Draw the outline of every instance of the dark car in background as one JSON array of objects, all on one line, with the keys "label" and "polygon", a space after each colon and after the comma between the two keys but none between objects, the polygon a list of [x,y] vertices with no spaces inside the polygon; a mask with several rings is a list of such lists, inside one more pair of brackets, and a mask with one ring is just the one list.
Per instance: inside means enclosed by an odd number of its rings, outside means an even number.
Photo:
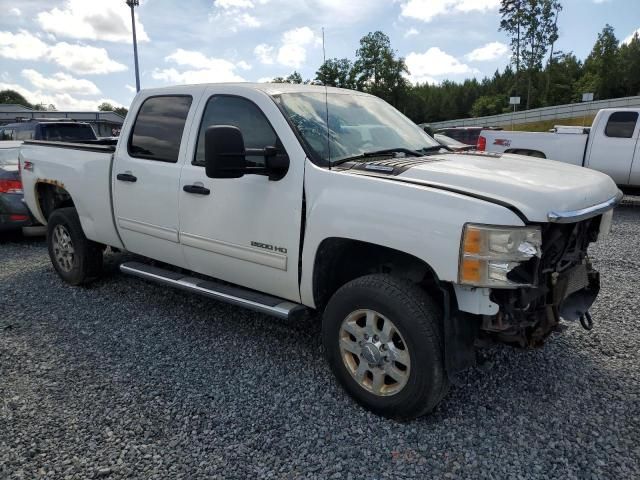
[{"label": "dark car in background", "polygon": [[98,139],[92,127],[89,123],[73,121],[68,119],[30,119],[26,121],[0,126],[0,140],[15,140],[19,141],[30,140],[43,140],[50,141],[91,143],[99,140]]},{"label": "dark car in background", "polygon": [[435,129],[435,133],[445,135],[464,144],[475,146],[482,130],[502,130],[502,127],[446,127],[446,128]]},{"label": "dark car in background", "polygon": [[43,227],[37,227],[37,223],[31,215],[26,205],[23,201],[23,190],[18,161],[18,156],[22,142],[18,141],[6,141],[0,143],[0,232],[18,230],[22,230],[26,234],[37,234]]}]

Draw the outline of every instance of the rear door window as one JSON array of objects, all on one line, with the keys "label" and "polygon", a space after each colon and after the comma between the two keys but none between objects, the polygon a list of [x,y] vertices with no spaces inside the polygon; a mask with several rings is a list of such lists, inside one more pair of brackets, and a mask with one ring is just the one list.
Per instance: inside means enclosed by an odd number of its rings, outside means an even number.
[{"label": "rear door window", "polygon": [[610,115],[605,130],[605,135],[609,137],[620,138],[631,138],[633,135],[639,115],[638,112],[615,112]]},{"label": "rear door window", "polygon": [[177,163],[183,132],[192,101],[192,96],[175,95],[173,96],[160,96],[147,98],[139,109],[128,143],[128,151],[130,156],[140,158],[173,163]]}]

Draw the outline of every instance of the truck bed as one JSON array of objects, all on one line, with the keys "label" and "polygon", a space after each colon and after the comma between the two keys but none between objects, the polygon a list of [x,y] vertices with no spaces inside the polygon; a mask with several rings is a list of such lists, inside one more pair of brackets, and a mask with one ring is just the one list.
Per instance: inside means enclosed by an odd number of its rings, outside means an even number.
[{"label": "truck bed", "polygon": [[[43,188],[63,188],[70,194],[74,201],[85,234],[89,239],[119,248],[123,248],[113,220],[111,198],[111,176],[112,162],[115,145],[106,145],[29,140],[23,143],[20,153],[20,163],[24,166],[26,161],[32,164],[30,169],[22,168],[22,177],[25,200],[28,204],[40,206],[39,199]],[[47,221],[40,208],[32,208],[34,216],[45,225]]]},{"label": "truck bed", "polygon": [[520,150],[527,150],[544,154],[544,158],[555,160],[575,165],[582,166],[588,135],[580,133],[560,133],[503,131],[483,130],[481,134],[486,140],[486,151],[490,152],[511,153],[516,153]]}]

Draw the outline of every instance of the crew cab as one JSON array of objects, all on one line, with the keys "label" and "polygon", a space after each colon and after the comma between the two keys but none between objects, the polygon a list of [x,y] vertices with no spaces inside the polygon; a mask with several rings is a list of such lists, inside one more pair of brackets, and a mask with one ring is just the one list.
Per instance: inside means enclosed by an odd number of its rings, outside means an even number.
[{"label": "crew cab", "polygon": [[621,187],[640,187],[640,149],[638,140],[640,136],[639,108],[601,109],[597,114],[590,128],[576,127],[556,126],[553,132],[526,132],[483,130],[478,140],[477,149],[483,151],[518,154],[551,159],[600,171],[606,173]]},{"label": "crew cab", "polygon": [[138,256],[120,265],[121,272],[283,318],[318,313],[322,316],[322,339],[328,361],[339,382],[358,402],[380,415],[410,419],[431,411],[445,395],[453,374],[474,364],[476,347],[496,341],[527,348],[540,346],[562,321],[588,320],[588,310],[599,291],[599,275],[589,261],[587,246],[609,232],[613,208],[622,196],[614,182],[605,174],[562,163],[513,155],[450,151],[384,101],[364,93],[320,86],[277,84],[208,84],[144,90],[135,97],[116,146],[26,141],[20,154],[27,205],[48,228],[48,248],[54,268],[65,281],[75,286],[99,278],[104,248],[125,250]]}]

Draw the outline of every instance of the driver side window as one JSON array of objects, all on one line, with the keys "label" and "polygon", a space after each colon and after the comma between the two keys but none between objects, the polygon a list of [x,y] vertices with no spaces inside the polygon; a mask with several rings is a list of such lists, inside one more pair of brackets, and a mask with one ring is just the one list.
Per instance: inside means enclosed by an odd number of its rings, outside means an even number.
[{"label": "driver side window", "polygon": [[[191,164],[199,166],[205,166],[204,145],[204,135],[207,128],[211,126],[222,125],[230,125],[239,128],[244,138],[245,148],[254,148],[259,149],[268,146],[278,146],[279,142],[276,134],[263,113],[253,102],[241,97],[217,95],[209,99],[205,108],[198,136],[195,158]],[[253,166],[265,166],[264,156],[247,156],[247,161]]]}]

